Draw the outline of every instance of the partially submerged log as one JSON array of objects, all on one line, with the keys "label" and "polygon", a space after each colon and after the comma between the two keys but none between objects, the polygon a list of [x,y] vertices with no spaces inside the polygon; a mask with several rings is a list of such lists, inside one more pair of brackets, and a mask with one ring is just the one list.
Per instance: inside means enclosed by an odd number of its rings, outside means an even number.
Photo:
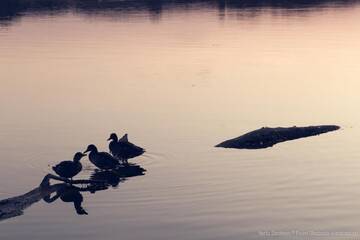
[{"label": "partially submerged log", "polygon": [[298,127],[295,126],[287,128],[281,127],[274,128],[264,127],[260,129],[247,133],[239,137],[225,141],[215,146],[216,147],[230,148],[245,149],[258,149],[271,147],[278,143],[297,139],[307,137],[318,135],[328,132],[333,131],[340,129],[340,127],[335,125],[322,125],[318,126]]},{"label": "partially submerged log", "polygon": [[[92,180],[72,180],[56,176],[51,174],[47,174],[43,179],[39,186],[28,192],[24,194],[6,199],[0,200],[0,221],[19,216],[23,214],[24,210],[42,199],[46,200],[45,199],[55,192],[59,192],[63,189],[67,187],[72,186],[79,191],[85,192],[85,191],[93,193],[97,191],[106,190],[107,186],[104,181]],[[52,185],[50,183],[50,179],[58,180],[66,183],[60,183]],[[76,187],[68,184],[85,184],[88,186],[82,187]]]}]

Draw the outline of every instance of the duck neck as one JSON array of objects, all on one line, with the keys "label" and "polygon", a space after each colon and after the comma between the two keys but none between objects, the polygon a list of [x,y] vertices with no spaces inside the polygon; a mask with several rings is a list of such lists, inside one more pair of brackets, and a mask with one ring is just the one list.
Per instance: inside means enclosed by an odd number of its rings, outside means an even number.
[{"label": "duck neck", "polygon": [[93,155],[98,153],[98,150],[97,149],[92,149],[94,150],[90,151],[89,157],[91,154],[93,157]]},{"label": "duck neck", "polygon": [[110,144],[112,142],[117,142],[118,141],[118,137],[116,136],[112,136],[110,140]]}]

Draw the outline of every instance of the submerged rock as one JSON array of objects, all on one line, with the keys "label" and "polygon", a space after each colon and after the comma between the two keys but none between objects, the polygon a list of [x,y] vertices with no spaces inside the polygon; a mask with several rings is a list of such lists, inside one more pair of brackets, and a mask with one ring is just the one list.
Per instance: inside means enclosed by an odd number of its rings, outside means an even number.
[{"label": "submerged rock", "polygon": [[245,149],[258,149],[270,147],[278,143],[297,139],[307,137],[313,136],[340,129],[340,127],[335,125],[322,125],[318,126],[298,127],[295,126],[287,128],[281,127],[274,128],[264,127],[260,129],[247,133],[239,137],[225,141],[215,146],[216,147],[230,148]]}]

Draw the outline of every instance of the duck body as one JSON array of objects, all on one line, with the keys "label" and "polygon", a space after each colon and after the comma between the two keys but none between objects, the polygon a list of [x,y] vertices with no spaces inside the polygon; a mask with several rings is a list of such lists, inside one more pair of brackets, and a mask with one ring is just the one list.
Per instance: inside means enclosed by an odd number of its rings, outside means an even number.
[{"label": "duck body", "polygon": [[111,154],[104,152],[98,152],[97,148],[93,145],[89,145],[88,149],[85,151],[90,151],[89,158],[90,162],[100,169],[108,170],[110,169],[114,169],[119,165],[118,160],[114,158]]},{"label": "duck body", "polygon": [[82,169],[82,165],[80,162],[81,158],[87,155],[80,152],[77,152],[74,156],[73,161],[67,160],[68,161],[63,161],[58,164],[52,168],[56,174],[57,174],[62,177],[67,178],[72,178],[79,173]]},{"label": "duck body", "polygon": [[101,169],[106,169],[104,170],[112,169],[116,168],[118,166],[118,162],[117,160],[113,158],[113,156],[105,152],[100,152],[96,153],[92,152],[89,155],[89,159],[91,163],[92,163],[97,167]]},{"label": "duck body", "polygon": [[68,161],[63,161],[52,168],[56,174],[57,174],[62,177],[67,178],[71,178],[78,174],[82,169],[82,165],[80,162]]},{"label": "duck body", "polygon": [[145,151],[144,149],[132,143],[128,142],[122,142],[118,141],[116,145],[115,151],[111,151],[114,152],[114,155],[122,159],[128,159],[137,157],[143,154]]},{"label": "duck body", "polygon": [[113,139],[111,142],[110,140],[109,146],[109,150],[111,154],[115,157],[116,157],[117,153],[117,142],[118,144],[117,140],[114,141]]},{"label": "duck body", "polygon": [[126,160],[128,159],[137,157],[143,154],[145,151],[144,149],[128,141],[128,138],[126,133],[121,139],[117,140],[117,136],[113,133],[110,137],[109,149],[112,155],[120,160]]}]

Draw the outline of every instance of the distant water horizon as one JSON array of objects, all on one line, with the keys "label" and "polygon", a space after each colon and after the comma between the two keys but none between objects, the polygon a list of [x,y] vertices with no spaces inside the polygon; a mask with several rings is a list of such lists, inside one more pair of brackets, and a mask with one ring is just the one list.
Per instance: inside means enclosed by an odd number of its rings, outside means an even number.
[{"label": "distant water horizon", "polygon": [[[360,234],[360,150],[360,113],[357,106],[360,101],[360,5],[354,1],[182,1],[5,0],[0,2],[0,156],[1,204],[10,207],[8,218],[1,212],[0,240],[33,239],[42,240],[84,239],[161,240],[207,240],[320,239],[319,233],[327,233],[333,240],[356,239]],[[48,172],[54,174],[52,167],[62,161],[72,158],[76,152],[84,152],[90,144],[96,145],[99,151],[109,151],[109,133],[116,133],[120,137],[127,133],[129,141],[146,149],[144,154],[128,161],[142,171],[128,174],[126,180],[113,173],[101,172],[85,156],[81,161],[84,169],[73,179],[110,178],[113,184],[106,189],[78,188],[55,184],[51,196],[32,195]],[[279,143],[270,148],[254,150],[215,148],[216,144],[263,127],[286,127],[336,124],[342,128],[326,134]],[[7,199],[29,194],[33,197],[14,206]]]},{"label": "distant water horizon", "polygon": [[61,14],[67,11],[72,10],[80,14],[110,15],[114,17],[122,17],[133,14],[137,12],[147,12],[155,18],[160,17],[163,12],[174,11],[198,8],[208,8],[218,10],[219,14],[224,14],[226,10],[230,10],[239,12],[247,12],[246,17],[254,17],[261,14],[261,10],[273,9],[275,14],[281,14],[282,11],[285,14],[304,14],[308,11],[319,11],[327,8],[340,7],[350,7],[359,4],[360,0],[297,0],[291,1],[283,0],[279,1],[265,0],[258,0],[254,1],[248,0],[243,1],[233,0],[171,0],[167,1],[163,0],[140,0],[138,1],[130,0],[42,0],[2,0],[0,3],[0,23],[9,24],[13,21],[20,18],[25,14]]}]

